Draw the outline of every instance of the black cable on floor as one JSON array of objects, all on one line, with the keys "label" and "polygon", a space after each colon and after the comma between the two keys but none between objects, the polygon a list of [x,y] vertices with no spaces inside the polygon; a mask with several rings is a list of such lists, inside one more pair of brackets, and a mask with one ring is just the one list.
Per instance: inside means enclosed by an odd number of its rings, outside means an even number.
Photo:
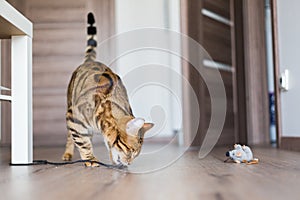
[{"label": "black cable on floor", "polygon": [[127,167],[124,165],[114,165],[103,163],[99,161],[83,160],[70,161],[62,162],[53,162],[46,160],[33,160],[33,162],[32,163],[22,164],[16,164],[10,163],[10,166],[24,166],[41,165],[55,165],[59,166],[64,165],[68,165],[77,163],[81,163],[90,162],[91,164],[95,163],[106,167],[108,168],[123,169]]}]

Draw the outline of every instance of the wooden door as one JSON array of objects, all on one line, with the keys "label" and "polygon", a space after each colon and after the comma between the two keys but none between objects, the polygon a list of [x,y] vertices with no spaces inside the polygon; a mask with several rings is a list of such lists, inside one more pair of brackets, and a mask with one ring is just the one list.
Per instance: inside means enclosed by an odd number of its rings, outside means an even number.
[{"label": "wooden door", "polygon": [[[183,32],[184,32],[204,47],[214,61],[218,64],[220,73],[224,82],[226,93],[227,106],[226,117],[223,131],[219,140],[218,144],[230,144],[237,141],[236,113],[235,109],[237,104],[236,99],[236,91],[234,83],[235,81],[235,73],[236,65],[235,60],[234,19],[232,0],[223,0],[211,1],[205,0],[203,1],[188,1],[186,5],[182,4],[182,9],[186,18],[183,19]],[[206,85],[211,83],[205,83],[200,75],[189,65],[187,64],[183,67],[190,70],[184,70],[185,76],[187,76],[191,83],[197,95],[200,109],[200,126],[196,137],[193,144],[196,145],[200,145],[208,128],[211,115],[211,104],[210,97]],[[210,69],[211,65],[210,61],[203,60],[205,71],[215,70],[216,69]],[[188,119],[189,122],[192,119]]]},{"label": "wooden door", "polygon": [[[196,1],[182,1],[182,31],[202,45],[207,51],[215,62],[220,66],[219,70],[223,79],[226,91],[227,109],[225,124],[220,138],[217,144],[232,144],[236,142],[255,144],[268,143],[268,138],[269,122],[267,80],[266,69],[264,19],[264,1],[256,0],[248,0],[244,1],[236,0],[200,0]],[[194,141],[194,145],[201,145],[210,121],[210,98],[204,81],[189,64],[184,64],[183,69],[184,75],[189,79],[197,95],[201,112],[200,123],[197,136]],[[185,124],[189,124],[192,120],[189,114],[194,111],[190,107],[185,117]],[[209,66],[205,66],[209,72]],[[186,104],[190,104],[187,99]],[[188,133],[190,130],[184,130]]]}]

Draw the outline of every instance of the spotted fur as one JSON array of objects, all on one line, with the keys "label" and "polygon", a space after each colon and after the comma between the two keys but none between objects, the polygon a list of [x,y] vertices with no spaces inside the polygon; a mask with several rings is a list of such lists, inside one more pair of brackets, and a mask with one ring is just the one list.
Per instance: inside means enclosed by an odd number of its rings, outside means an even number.
[{"label": "spotted fur", "polygon": [[[88,22],[90,25],[88,28],[88,45],[86,50],[85,61],[74,71],[68,86],[67,99],[67,107],[66,120],[68,132],[66,147],[62,160],[71,160],[74,152],[74,145],[78,148],[81,158],[85,160],[97,160],[93,153],[93,149],[91,141],[91,137],[95,133],[101,132],[104,137],[104,141],[109,152],[111,160],[115,164],[121,164],[126,165],[130,164],[135,157],[139,155],[143,143],[144,133],[154,125],[151,123],[144,123],[143,118],[135,118],[129,103],[126,90],[119,76],[112,71],[109,67],[99,62],[95,61],[97,43],[95,38],[96,32],[96,28],[92,25],[95,21],[93,16],[90,12],[88,15]],[[88,161],[85,165],[92,165]]]}]

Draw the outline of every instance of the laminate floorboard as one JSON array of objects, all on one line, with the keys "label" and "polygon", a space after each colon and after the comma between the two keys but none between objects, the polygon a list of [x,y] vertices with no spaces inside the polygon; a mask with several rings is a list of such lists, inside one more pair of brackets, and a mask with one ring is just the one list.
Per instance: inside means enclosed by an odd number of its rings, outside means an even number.
[{"label": "laminate floorboard", "polygon": [[[300,199],[300,153],[268,148],[254,148],[254,156],[260,159],[260,164],[252,165],[229,163],[222,162],[227,158],[223,155],[227,149],[223,148],[216,148],[209,155],[203,159],[198,159],[198,151],[189,150],[183,156],[170,166],[161,169],[154,172],[137,174],[105,168],[106,167],[88,168],[83,166],[83,164],[79,164],[60,166],[9,166],[10,158],[10,148],[0,147],[0,199],[7,200],[48,200],[57,199],[61,200],[76,199],[105,199],[141,200],[166,199],[170,199],[174,200],[181,199],[214,199],[219,200],[228,199],[232,200],[237,199]],[[45,148],[40,147],[34,149],[34,159],[47,159],[53,161],[59,161],[64,148],[58,147]],[[104,155],[101,161],[108,162],[108,158]],[[106,155],[105,149],[99,149],[98,155],[102,152]],[[78,153],[74,159],[78,159]]]}]

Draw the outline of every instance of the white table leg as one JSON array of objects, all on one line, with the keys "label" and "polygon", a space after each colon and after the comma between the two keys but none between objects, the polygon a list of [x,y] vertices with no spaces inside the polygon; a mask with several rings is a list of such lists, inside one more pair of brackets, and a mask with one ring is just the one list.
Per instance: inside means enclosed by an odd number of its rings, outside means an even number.
[{"label": "white table leg", "polygon": [[12,48],[11,52],[12,60],[12,73],[11,71],[12,79],[12,86],[11,91],[12,99],[11,103],[12,109],[12,122],[11,161],[14,164],[20,164],[31,163],[33,159],[33,152],[32,119],[32,38],[25,36],[12,36]]}]

